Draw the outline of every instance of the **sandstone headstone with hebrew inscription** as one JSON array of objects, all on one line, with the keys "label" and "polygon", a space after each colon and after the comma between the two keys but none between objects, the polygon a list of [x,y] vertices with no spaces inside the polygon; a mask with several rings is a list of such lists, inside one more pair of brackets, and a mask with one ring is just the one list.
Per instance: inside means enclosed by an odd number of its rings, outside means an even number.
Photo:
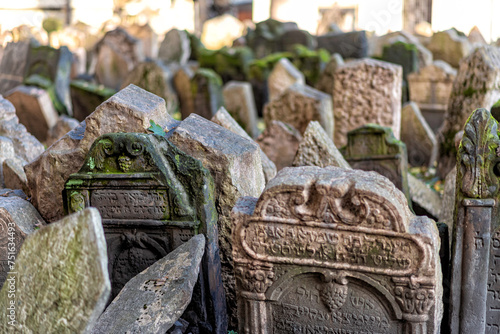
[{"label": "sandstone headstone with hebrew inscription", "polygon": [[425,217],[416,217],[410,212],[404,195],[385,178],[376,173],[330,167],[301,167],[283,169],[267,186],[260,198],[242,197],[231,212],[235,227],[233,231],[235,269],[238,291],[240,325],[238,333],[251,334],[273,333],[277,334],[300,333],[438,333],[442,312],[438,231],[433,221]]},{"label": "sandstone headstone with hebrew inscription", "polygon": [[408,168],[406,148],[405,144],[394,137],[390,128],[369,124],[348,133],[348,143],[342,150],[343,155],[352,168],[368,171],[375,171],[391,180],[395,185],[399,189],[403,192],[410,202],[410,197],[407,178]]},{"label": "sandstone headstone with hebrew inscription", "polygon": [[[44,227],[30,235],[23,244],[17,257],[13,272],[9,274],[0,292],[0,304],[3,312],[0,312],[0,332],[8,333],[88,333],[105,307],[110,291],[110,286],[107,269],[106,244],[99,214],[96,209],[91,208],[66,217],[62,220]],[[15,303],[14,323],[10,323],[8,308]]]},{"label": "sandstone headstone with hebrew inscription", "polygon": [[500,319],[499,315],[500,303],[499,295],[500,291],[500,240],[499,215],[500,182],[497,170],[499,161],[500,141],[498,131],[498,123],[487,109],[476,109],[466,123],[457,158],[456,207],[454,226],[451,293],[450,313],[451,323],[451,333],[498,333],[500,326]]},{"label": "sandstone headstone with hebrew inscription", "polygon": [[200,281],[199,300],[191,308],[198,314],[201,322],[210,322],[214,329],[225,330],[227,325],[224,294],[220,274],[220,261],[218,251],[217,215],[215,207],[213,181],[208,171],[195,159],[179,150],[163,137],[150,134],[126,133],[115,133],[101,136],[93,144],[80,171],[70,176],[65,186],[64,197],[65,207],[68,212],[75,212],[90,206],[97,208],[101,214],[108,250],[108,266],[112,288],[112,297],[115,298],[129,280],[191,238],[195,234],[204,233],[207,239],[206,254]]},{"label": "sandstone headstone with hebrew inscription", "polygon": [[438,134],[438,146],[439,150],[438,173],[443,179],[451,169],[455,166],[456,160],[456,152],[454,140],[455,134],[463,129],[466,121],[472,111],[478,108],[483,108],[490,109],[500,98],[500,50],[493,46],[484,46],[477,49],[461,61],[457,76],[454,82],[447,110],[444,116],[444,122]]},{"label": "sandstone headstone with hebrew inscription", "polygon": [[273,69],[268,78],[268,90],[269,100],[271,101],[279,97],[287,88],[295,83],[301,84],[305,84],[305,78],[303,74],[286,58],[281,58],[276,64]]},{"label": "sandstone headstone with hebrew inscription", "polygon": [[401,66],[371,59],[362,59],[347,63],[337,68],[334,77],[333,101],[334,119],[334,142],[339,148],[347,143],[347,132],[369,123],[373,123],[385,126],[391,127],[396,138],[400,138],[401,99],[402,85],[402,70]]},{"label": "sandstone headstone with hebrew inscription", "polygon": [[332,98],[331,96],[313,88],[302,84],[294,84],[289,87],[277,98],[269,102],[264,108],[264,119],[268,127],[274,119],[292,125],[303,135],[310,121],[318,121],[330,138],[333,138],[334,124],[332,104]]}]

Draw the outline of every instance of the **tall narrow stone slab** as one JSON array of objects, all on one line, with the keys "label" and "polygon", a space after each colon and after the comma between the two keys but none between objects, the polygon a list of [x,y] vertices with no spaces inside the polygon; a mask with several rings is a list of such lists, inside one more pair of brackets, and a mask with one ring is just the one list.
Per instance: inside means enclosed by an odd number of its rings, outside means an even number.
[{"label": "tall narrow stone slab", "polygon": [[14,106],[19,120],[27,129],[31,133],[39,140],[43,142],[47,139],[49,129],[56,124],[58,116],[47,91],[40,88],[29,86],[18,86],[9,92],[5,98],[11,102]]},{"label": "tall narrow stone slab", "polygon": [[[211,121],[229,130],[230,131],[250,140],[253,140],[248,134],[231,116],[223,107],[212,117]],[[276,166],[259,147],[261,155],[262,166],[265,179],[266,183],[276,176]]]},{"label": "tall narrow stone slab", "polygon": [[91,333],[151,333],[164,334],[171,328],[184,311],[190,302],[194,286],[197,280],[206,240],[199,234],[150,266],[127,283],[119,294],[100,317]]},{"label": "tall narrow stone slab", "polygon": [[498,123],[487,109],[476,109],[466,123],[463,137],[458,152],[457,161],[456,206],[454,240],[453,244],[452,275],[450,313],[452,333],[494,333],[500,326],[500,319],[498,315],[499,301],[497,297],[500,290],[499,280],[500,234],[498,214],[499,182],[495,167],[500,161],[499,153],[500,141],[498,134]]},{"label": "tall narrow stone slab", "polygon": [[427,123],[420,110],[417,104],[413,102],[409,102],[402,108],[401,125],[401,141],[405,143],[406,145],[408,157],[408,163],[413,166],[427,166],[432,167],[432,164],[437,160],[437,140],[432,130]]},{"label": "tall narrow stone slab", "polygon": [[369,124],[348,133],[348,143],[342,150],[343,155],[353,169],[359,169],[367,171],[374,171],[388,178],[398,189],[402,191],[411,204],[407,177],[408,171],[407,164],[407,156],[405,144],[395,138],[390,128]]},{"label": "tall narrow stone slab", "polygon": [[[207,119],[211,119],[216,112],[223,106],[222,81],[219,75],[214,71],[209,69],[199,68],[195,73],[191,80],[190,85],[193,101],[193,106],[194,110],[192,112],[197,114]],[[184,112],[184,109],[181,108],[182,118],[186,118],[190,115]]]},{"label": "tall narrow stone slab", "polygon": [[404,195],[386,179],[375,173],[331,167],[301,167],[283,169],[268,185],[260,198],[240,198],[232,212],[235,227],[233,231],[235,268],[237,280],[240,324],[238,333],[339,333],[352,331],[383,333],[438,333],[442,314],[442,292],[439,253],[439,234],[433,221],[425,217],[417,217],[410,212]]},{"label": "tall narrow stone slab", "polygon": [[454,137],[456,133],[462,129],[472,110],[479,108],[483,108],[490,109],[500,98],[500,51],[497,47],[485,46],[477,49],[462,61],[456,78],[453,85],[452,91],[447,110],[444,117],[444,123],[438,134],[439,155],[438,172],[440,176],[444,178],[447,174],[455,165],[456,152],[454,142]]},{"label": "tall narrow stone slab", "polygon": [[453,67],[458,68],[462,58],[467,57],[471,50],[471,46],[466,36],[461,35],[454,29],[450,29],[448,30],[434,33],[428,46],[428,48],[433,54],[433,58],[436,60],[442,60],[448,63]]},{"label": "tall narrow stone slab", "polygon": [[191,89],[191,81],[194,76],[194,72],[187,66],[182,66],[176,73],[173,78],[174,87],[178,95],[181,114],[184,118],[195,112],[194,101],[193,93]]},{"label": "tall narrow stone slab", "polygon": [[302,135],[305,131],[310,121],[318,121],[327,133],[328,137],[333,138],[334,124],[332,104],[332,100],[331,96],[306,85],[300,84],[293,84],[284,91],[280,96],[266,104],[264,111],[264,119],[268,127],[274,119],[291,125],[297,129]]},{"label": "tall narrow stone slab", "polygon": [[321,167],[332,166],[350,169],[351,168],[333,142],[331,138],[317,121],[311,121],[307,127],[299,146],[295,157],[292,164],[294,167],[307,166],[316,166]]},{"label": "tall narrow stone slab", "polygon": [[262,150],[274,163],[278,171],[286,167],[292,166],[295,155],[296,156],[299,144],[302,140],[302,137],[299,131],[291,126],[280,121],[272,121],[263,132],[256,140]]},{"label": "tall narrow stone slab", "polygon": [[227,110],[232,116],[245,130],[252,138],[256,138],[259,133],[257,126],[257,113],[254,96],[251,84],[247,82],[229,81],[223,88],[224,103]]},{"label": "tall narrow stone slab", "polygon": [[444,184],[444,191],[442,197],[442,204],[440,212],[438,217],[440,222],[444,223],[448,226],[450,245],[451,248],[451,241],[453,237],[455,208],[456,192],[456,184],[457,170],[455,166],[448,174],[445,179]]},{"label": "tall narrow stone slab", "polygon": [[164,100],[135,86],[130,85],[102,104],[76,128],[68,133],[37,158],[25,167],[27,177],[32,196],[32,203],[37,208],[44,219],[51,222],[61,218],[63,214],[62,190],[70,174],[77,172],[83,164],[86,155],[94,140],[102,134],[116,132],[146,132],[151,120],[163,128],[172,120],[167,113]]},{"label": "tall narrow stone slab", "polygon": [[178,63],[182,65],[186,64],[190,56],[191,52],[190,41],[186,31],[180,30],[174,28],[167,32],[161,44],[159,49],[158,58],[166,64],[173,63]]},{"label": "tall narrow stone slab", "polygon": [[9,272],[14,271],[9,268],[15,264],[15,259],[25,239],[36,230],[37,227],[42,227],[45,223],[35,208],[27,201],[18,197],[5,197],[1,196],[0,201],[0,286],[4,284]]},{"label": "tall narrow stone slab", "polygon": [[258,146],[252,141],[237,135],[232,132],[197,115],[191,115],[172,131],[168,133],[170,141],[180,149],[186,153],[201,161],[204,167],[210,171],[215,180],[215,203],[219,217],[218,222],[222,269],[222,278],[226,294],[229,322],[229,328],[236,328],[238,321],[235,313],[237,308],[235,297],[234,274],[232,256],[232,249],[233,243],[231,238],[232,228],[230,217],[230,211],[240,196],[258,196],[263,190],[265,183]]},{"label": "tall narrow stone slab", "polygon": [[112,289],[112,298],[116,297],[128,281],[196,234],[203,233],[207,239],[205,255],[199,281],[196,300],[189,309],[199,315],[199,323],[193,323],[192,327],[198,327],[202,323],[209,323],[216,333],[224,333],[227,329],[224,294],[221,279],[221,273],[218,247],[217,214],[215,210],[213,181],[209,173],[199,161],[179,150],[164,138],[153,134],[123,133],[110,133],[96,139],[89,151],[82,167],[77,173],[71,175],[65,185],[64,196],[65,208],[69,213],[81,210],[85,207],[95,207],[100,211],[107,244],[108,266]]},{"label": "tall narrow stone slab", "polygon": [[402,76],[402,70],[401,66],[371,59],[364,59],[347,63],[337,69],[334,76],[333,103],[335,129],[334,134],[334,141],[339,148],[347,143],[347,132],[369,123],[373,123],[385,126],[391,127],[396,138],[400,138],[401,102]]},{"label": "tall narrow stone slab", "polygon": [[[2,332],[37,333],[41,332],[50,333],[62,332],[81,333],[88,333],[105,307],[110,290],[107,268],[106,245],[99,214],[96,209],[90,208],[74,215],[69,216],[58,222],[42,228],[29,236],[25,241],[16,259],[15,272],[10,274],[0,293],[0,304],[3,310],[7,310],[10,305],[15,305],[15,321],[9,325],[8,312],[0,312],[0,327]],[[14,297],[10,290],[14,290]]]},{"label": "tall narrow stone slab", "polygon": [[295,83],[301,84],[305,84],[305,77],[287,58],[283,58],[278,61],[274,67],[267,80],[268,84],[268,92],[269,100],[271,101],[277,98],[289,87]]},{"label": "tall narrow stone slab", "polygon": [[12,89],[22,84],[26,66],[26,61],[30,46],[29,42],[9,42],[3,52],[2,59],[0,65],[0,94],[4,95]]}]

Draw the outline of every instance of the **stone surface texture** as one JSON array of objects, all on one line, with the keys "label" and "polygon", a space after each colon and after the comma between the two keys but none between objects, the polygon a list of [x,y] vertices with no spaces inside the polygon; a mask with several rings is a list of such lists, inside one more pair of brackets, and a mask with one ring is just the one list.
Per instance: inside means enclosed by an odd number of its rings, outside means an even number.
[{"label": "stone surface texture", "polygon": [[92,332],[96,334],[107,333],[140,333],[163,334],[178,320],[190,302],[194,286],[197,281],[201,260],[203,256],[205,247],[205,238],[201,235],[197,235],[158,261],[130,280],[118,295],[99,318]]},{"label": "stone surface texture", "polygon": [[80,123],[79,121],[73,118],[64,115],[59,117],[56,123],[53,127],[49,129],[47,138],[46,143],[47,147],[51,146],[55,142],[61,138],[67,133],[77,127]]},{"label": "stone surface texture", "polygon": [[302,84],[293,84],[284,91],[280,96],[266,104],[263,111],[266,124],[268,127],[274,119],[292,125],[303,135],[310,121],[318,121],[327,133],[328,137],[333,138],[334,126],[334,121],[331,96],[313,88]]},{"label": "stone surface texture", "polygon": [[311,121],[305,131],[302,140],[299,145],[297,152],[292,164],[294,167],[307,166],[316,166],[320,167],[333,166],[350,169],[350,166],[336,147],[331,138],[317,121]]},{"label": "stone surface texture", "polygon": [[[0,304],[5,311],[12,300],[16,303],[16,314],[14,327],[10,327],[6,312],[2,312],[0,326],[2,333],[8,333],[12,329],[18,333],[88,333],[105,307],[110,291],[110,286],[107,269],[106,246],[99,213],[96,209],[91,208],[69,216],[58,222],[44,227],[29,236],[25,241],[17,257],[15,268],[17,274],[10,274],[0,293]],[[14,279],[17,289],[14,300],[8,297],[10,283],[9,279]]]},{"label": "stone surface texture", "polygon": [[77,172],[83,164],[86,155],[94,140],[103,134],[114,132],[146,132],[151,120],[165,129],[172,120],[167,113],[164,100],[131,84],[102,104],[77,127],[68,133],[32,162],[25,166],[25,170],[32,196],[32,203],[37,208],[44,219],[50,222],[60,219],[63,215],[63,209],[62,192],[64,185],[70,174]]},{"label": "stone surface texture", "polygon": [[332,93],[333,100],[334,122],[335,127],[334,134],[334,142],[339,148],[347,143],[347,132],[369,123],[373,123],[385,126],[391,127],[396,138],[400,138],[401,102],[402,86],[402,70],[401,66],[371,59],[363,59],[349,62],[337,68],[334,77],[334,89]]}]

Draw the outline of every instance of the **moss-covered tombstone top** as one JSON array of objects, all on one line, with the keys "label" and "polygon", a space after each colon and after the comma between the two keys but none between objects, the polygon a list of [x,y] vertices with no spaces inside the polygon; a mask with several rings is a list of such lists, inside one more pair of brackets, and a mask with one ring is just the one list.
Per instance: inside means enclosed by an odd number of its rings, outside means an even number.
[{"label": "moss-covered tombstone top", "polygon": [[[96,207],[101,214],[108,248],[109,268],[112,285],[112,297],[116,296],[126,282],[183,243],[187,241],[195,234],[202,233],[207,239],[204,261],[203,279],[201,296],[206,296],[206,301],[193,306],[196,313],[204,314],[199,321],[210,321],[213,328],[225,328],[225,303],[220,276],[220,261],[218,251],[217,213],[215,209],[213,180],[210,174],[199,161],[181,151],[163,137],[152,134],[128,133],[109,133],[96,139],[89,151],[84,164],[78,173],[72,174],[66,183],[64,193],[65,209],[69,212],[79,211],[88,206]],[[202,310],[195,307],[212,308]]]}]

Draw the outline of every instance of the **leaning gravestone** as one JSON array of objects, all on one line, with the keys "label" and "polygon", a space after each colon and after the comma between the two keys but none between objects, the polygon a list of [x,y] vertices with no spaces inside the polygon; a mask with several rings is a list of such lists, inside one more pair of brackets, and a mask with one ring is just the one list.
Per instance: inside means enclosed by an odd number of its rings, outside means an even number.
[{"label": "leaning gravestone", "polygon": [[368,56],[368,42],[365,31],[352,31],[354,32],[342,33],[340,34],[333,32],[317,37],[318,48],[323,48],[327,50],[332,54],[336,53],[340,54],[344,58],[363,58]]},{"label": "leaning gravestone", "polygon": [[479,108],[483,108],[490,109],[500,98],[500,50],[492,46],[485,46],[475,50],[467,57],[461,61],[459,70],[456,78],[454,82],[446,113],[445,113],[443,125],[438,134],[439,155],[438,170],[439,175],[444,178],[451,169],[455,166],[456,154],[454,139],[455,134],[462,129],[472,110]]},{"label": "leaning gravestone", "polygon": [[181,150],[202,162],[204,167],[209,170],[213,177],[215,184],[215,192],[213,196],[218,215],[218,228],[221,259],[221,275],[226,295],[229,323],[229,328],[236,328],[238,321],[235,313],[237,308],[235,296],[235,287],[232,254],[233,243],[231,237],[233,228],[230,217],[230,211],[240,196],[258,196],[264,188],[265,182],[258,145],[253,141],[240,136],[198,115],[193,114],[180,123],[174,130],[168,131],[167,135],[170,141]]},{"label": "leaning gravestone", "polygon": [[70,84],[71,97],[73,106],[73,117],[81,122],[97,108],[102,103],[111,97],[116,91],[112,89],[93,83],[80,80],[73,80]]},{"label": "leaning gravestone", "polygon": [[206,254],[200,279],[200,299],[192,307],[196,313],[200,315],[200,322],[210,322],[216,333],[222,333],[227,328],[224,293],[220,276],[220,263],[218,247],[217,216],[215,209],[213,181],[208,172],[199,161],[185,154],[162,137],[150,134],[127,133],[115,133],[98,137],[90,149],[84,164],[78,173],[71,175],[65,185],[64,198],[66,210],[71,213],[90,206],[97,208],[101,214],[107,244],[108,266],[112,288],[112,298],[116,297],[129,280],[185,242],[195,234],[202,233],[207,237]]},{"label": "leaning gravestone", "polygon": [[316,166],[320,167],[333,166],[350,169],[351,168],[333,142],[330,136],[325,131],[317,121],[311,121],[304,132],[302,140],[299,144],[296,155],[293,161],[292,165],[296,167],[303,166]]},{"label": "leaning gravestone", "polygon": [[173,63],[178,63],[182,65],[186,64],[189,58],[191,53],[191,49],[189,37],[185,30],[179,30],[174,28],[169,31],[165,36],[161,44],[159,49],[158,58],[166,64]]},{"label": "leaning gravestone", "polygon": [[205,247],[205,239],[201,234],[192,238],[130,280],[124,287],[121,292],[106,309],[104,313],[100,316],[92,332],[96,334],[107,333],[136,333],[165,334],[181,316],[191,300],[193,288],[197,280]]},{"label": "leaning gravestone", "polygon": [[401,125],[401,141],[406,144],[409,164],[413,166],[425,166],[432,167],[432,164],[437,160],[437,141],[433,131],[431,129],[422,115],[417,104],[413,102],[409,102],[402,108]]},{"label": "leaning gravestone", "polygon": [[300,167],[283,169],[267,186],[260,198],[240,198],[232,212],[235,227],[233,231],[235,268],[237,280],[240,324],[239,333],[273,334],[304,333],[438,333],[442,312],[438,232],[434,222],[426,217],[416,217],[410,212],[404,195],[385,178],[375,173],[337,168]]},{"label": "leaning gravestone", "polygon": [[344,157],[353,169],[359,169],[367,171],[375,171],[384,176],[394,183],[397,188],[402,191],[411,204],[407,178],[408,168],[406,148],[405,144],[395,138],[390,128],[373,124],[369,124],[348,133],[348,143],[342,150]]},{"label": "leaning gravestone", "polygon": [[464,134],[457,155],[456,209],[454,225],[455,226],[453,246],[451,298],[451,333],[498,333],[500,326],[498,312],[500,305],[499,293],[500,289],[500,267],[499,260],[500,256],[499,201],[499,182],[497,170],[500,159],[499,155],[500,141],[498,134],[498,123],[487,109],[476,109],[465,124]]},{"label": "leaning gravestone", "polygon": [[254,96],[250,82],[229,81],[223,88],[223,94],[225,107],[230,112],[233,117],[245,130],[252,138],[256,138],[259,133],[257,126],[257,113]]},{"label": "leaning gravestone", "polygon": [[0,286],[3,285],[10,271],[10,266],[15,264],[15,258],[19,251],[23,242],[28,236],[34,232],[36,228],[45,225],[45,223],[36,210],[28,201],[18,197],[2,197],[0,199]]},{"label": "leaning gravestone", "polygon": [[[90,208],[76,214],[68,216],[56,223],[46,226],[29,236],[25,241],[17,257],[14,272],[10,273],[0,293],[0,304],[3,311],[0,315],[0,332],[5,333],[13,332],[18,333],[88,333],[105,307],[110,290],[107,268],[106,245],[100,217],[96,209]],[[15,312],[6,312],[13,304]],[[11,319],[7,315],[14,315]]]},{"label": "leaning gravestone", "polygon": [[267,80],[268,84],[268,90],[269,100],[271,101],[277,98],[289,87],[295,83],[300,84],[305,84],[305,78],[303,74],[286,58],[282,58],[277,62],[269,76]]},{"label": "leaning gravestone", "polygon": [[273,120],[277,120],[292,125],[303,135],[310,121],[318,121],[327,133],[328,137],[333,138],[334,124],[332,104],[332,96],[305,85],[296,83],[287,88],[280,96],[266,104],[263,111],[265,123],[268,127]]},{"label": "leaning gravestone", "polygon": [[33,135],[43,143],[48,137],[48,131],[56,124],[58,115],[54,107],[47,91],[43,89],[31,86],[26,86],[19,86],[10,91],[5,97],[8,100],[14,105],[18,119],[26,128]]},{"label": "leaning gravestone", "polygon": [[[195,73],[191,81],[191,92],[192,94],[194,111],[193,112],[207,119],[211,119],[216,112],[223,106],[222,81],[219,75],[213,70],[204,68],[200,68]],[[183,119],[189,116],[189,114],[185,114],[183,109],[181,109]]]},{"label": "leaning gravestone", "polygon": [[117,132],[146,132],[152,120],[164,129],[172,120],[167,113],[164,100],[133,85],[130,85],[113,96],[103,103],[76,128],[69,132],[45,151],[40,156],[25,167],[26,174],[31,192],[31,200],[44,219],[51,222],[61,218],[63,214],[63,203],[62,192],[64,185],[70,174],[75,173],[82,167],[87,153],[96,138],[106,133]]},{"label": "leaning gravestone", "polygon": [[26,42],[15,42],[17,43],[9,42],[3,52],[2,59],[0,65],[0,94],[5,95],[10,90],[22,84],[24,77],[27,57],[30,47],[30,43]]},{"label": "leaning gravestone", "polygon": [[401,101],[402,79],[402,70],[401,66],[372,59],[363,59],[349,62],[337,68],[334,77],[334,88],[331,94],[333,98],[334,122],[335,127],[334,134],[334,142],[339,148],[347,143],[347,132],[369,123],[373,123],[385,126],[391,127],[396,138],[400,138]]}]

